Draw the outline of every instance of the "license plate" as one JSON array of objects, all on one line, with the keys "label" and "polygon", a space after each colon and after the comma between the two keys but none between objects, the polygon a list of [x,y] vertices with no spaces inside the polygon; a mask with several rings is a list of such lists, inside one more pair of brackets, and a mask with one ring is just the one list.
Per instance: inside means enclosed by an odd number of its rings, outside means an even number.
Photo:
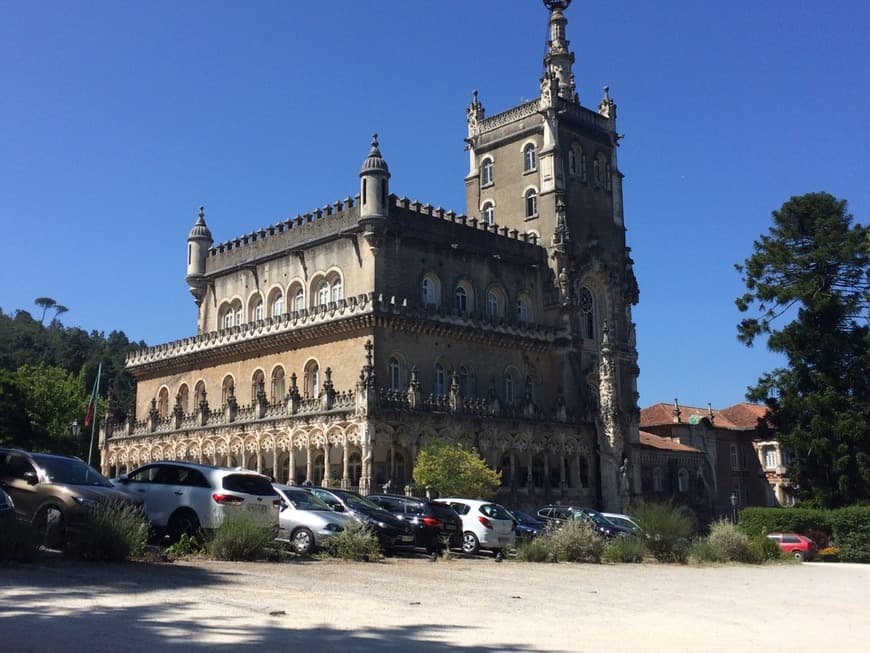
[{"label": "license plate", "polygon": [[398,538],[400,542],[413,542],[414,538],[413,536],[409,535],[403,535]]},{"label": "license plate", "polygon": [[449,524],[445,525],[445,530],[451,530],[455,531],[456,529],[456,525],[454,524]]},{"label": "license plate", "polygon": [[268,510],[268,506],[264,504],[247,504],[247,510],[261,514],[265,514]]}]

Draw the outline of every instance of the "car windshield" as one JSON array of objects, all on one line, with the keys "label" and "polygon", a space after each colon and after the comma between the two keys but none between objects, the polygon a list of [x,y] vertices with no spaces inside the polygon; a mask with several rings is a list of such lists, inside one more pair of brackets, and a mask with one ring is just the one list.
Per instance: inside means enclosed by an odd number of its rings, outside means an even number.
[{"label": "car windshield", "polygon": [[331,511],[330,507],[322,500],[314,495],[302,490],[285,490],[282,492],[293,507],[300,510],[308,510]]},{"label": "car windshield", "polygon": [[382,507],[363,497],[352,493],[342,493],[337,496],[345,502],[347,506],[354,510],[364,510],[371,511],[386,512]]},{"label": "car windshield", "polygon": [[111,483],[94,468],[77,459],[35,455],[33,458],[44,471],[50,482],[61,484],[106,487],[113,487]]},{"label": "car windshield", "polygon": [[537,524],[539,520],[524,512],[516,510],[512,510],[511,513],[517,522],[524,524]]}]

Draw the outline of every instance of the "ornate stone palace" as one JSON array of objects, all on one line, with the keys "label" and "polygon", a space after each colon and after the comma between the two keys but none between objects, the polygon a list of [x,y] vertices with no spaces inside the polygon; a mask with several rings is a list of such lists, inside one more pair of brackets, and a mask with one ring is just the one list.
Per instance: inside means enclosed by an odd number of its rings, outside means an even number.
[{"label": "ornate stone palace", "polygon": [[187,241],[187,283],[198,307],[197,336],[137,351],[126,362],[137,382],[136,415],[123,424],[104,423],[101,433],[102,470],[112,475],[152,460],[179,459],[248,467],[274,476],[278,481],[358,488],[362,493],[388,484],[395,492],[411,484],[416,451],[435,438],[476,448],[502,475],[501,500],[512,505],[537,505],[552,501],[618,509],[641,487],[636,382],[638,368],[631,309],[639,297],[625,236],[615,103],[607,91],[595,109],[582,105],[576,90],[564,12],[569,1],[549,0],[549,39],[537,98],[488,117],[476,92],[467,111],[466,215],[390,194],[390,173],[376,137],[360,171],[359,194],[215,245],[202,208]]}]

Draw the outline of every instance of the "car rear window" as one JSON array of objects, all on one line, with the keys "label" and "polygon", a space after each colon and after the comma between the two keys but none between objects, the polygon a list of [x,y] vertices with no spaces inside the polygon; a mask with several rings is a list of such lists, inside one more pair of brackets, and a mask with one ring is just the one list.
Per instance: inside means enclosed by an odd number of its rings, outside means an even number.
[{"label": "car rear window", "polygon": [[497,504],[485,504],[480,506],[480,512],[489,517],[495,519],[508,520],[512,520],[512,518],[508,512],[501,506]]},{"label": "car rear window", "polygon": [[441,504],[435,503],[431,503],[430,505],[435,516],[444,519],[444,518],[453,519],[458,515],[453,509],[448,506]]},{"label": "car rear window", "polygon": [[251,474],[232,474],[225,476],[222,480],[223,489],[230,491],[260,496],[266,496],[275,495],[276,493],[268,478],[263,476]]}]

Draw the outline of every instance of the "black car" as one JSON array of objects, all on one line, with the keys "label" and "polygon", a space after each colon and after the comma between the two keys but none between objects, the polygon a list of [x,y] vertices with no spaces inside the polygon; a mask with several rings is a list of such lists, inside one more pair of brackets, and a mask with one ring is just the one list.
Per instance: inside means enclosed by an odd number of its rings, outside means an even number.
[{"label": "black car", "polygon": [[462,519],[451,507],[421,498],[389,494],[373,494],[367,496],[368,499],[412,526],[415,536],[415,547],[423,548],[432,553],[442,550],[447,542],[447,547],[460,547],[462,542]]},{"label": "black car", "polygon": [[518,539],[523,540],[528,540],[538,536],[544,532],[545,528],[545,524],[534,516],[522,511],[511,509],[507,512],[511,514],[515,522],[515,532]]},{"label": "black car", "polygon": [[399,519],[389,512],[355,492],[334,488],[299,486],[305,490],[310,492],[325,502],[332,510],[349,515],[371,527],[377,536],[381,547],[386,554],[401,549],[409,551],[414,549],[414,534],[410,525]]},{"label": "black car", "polygon": [[536,516],[542,521],[559,526],[570,520],[581,520],[591,523],[597,532],[607,538],[627,536],[633,534],[630,530],[612,523],[598,511],[591,509],[560,505],[549,505],[537,510]]}]

